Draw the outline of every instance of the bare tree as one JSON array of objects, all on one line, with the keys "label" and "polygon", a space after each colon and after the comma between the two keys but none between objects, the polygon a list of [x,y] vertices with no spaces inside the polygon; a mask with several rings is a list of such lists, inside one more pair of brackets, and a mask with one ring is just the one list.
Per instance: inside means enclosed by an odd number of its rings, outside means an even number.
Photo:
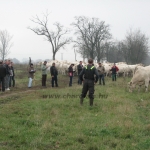
[{"label": "bare tree", "polygon": [[36,15],[37,16],[32,18],[34,19],[31,19],[31,21],[39,25],[39,27],[33,28],[29,27],[27,28],[31,30],[38,35],[42,35],[46,37],[46,40],[50,42],[51,44],[53,55],[53,60],[55,60],[55,57],[56,53],[61,49],[59,48],[64,48],[67,43],[68,45],[71,41],[71,38],[64,38],[64,37],[68,32],[69,34],[69,30],[65,29],[64,28],[61,24],[57,22],[53,24],[56,28],[56,31],[53,31],[49,30],[48,25],[48,18],[49,14],[48,13],[44,14],[44,18],[43,20],[41,19]]},{"label": "bare tree", "polygon": [[124,58],[122,50],[122,43],[117,41],[117,42],[110,41],[112,42],[107,42],[105,45],[105,52],[107,61],[115,63],[116,62],[120,62],[124,61]]},{"label": "bare tree", "polygon": [[111,35],[109,31],[110,29],[109,30],[109,25],[105,25],[105,22],[103,21],[99,22],[98,21],[96,28],[97,33],[95,38],[96,40],[96,46],[97,62],[99,62],[104,56],[105,58],[105,46],[108,40],[111,39]]},{"label": "bare tree", "polygon": [[[102,41],[104,44],[104,40],[105,40],[112,36],[111,35],[109,32],[109,25],[105,25],[105,22],[103,21],[99,21],[99,19],[95,18],[89,18],[82,16],[84,17],[79,16],[81,17],[75,17],[76,22],[72,23],[72,24],[76,29],[75,35],[76,33],[78,36],[76,41],[75,42],[79,45],[81,54],[86,54],[88,56],[94,59],[96,56],[98,60],[99,61],[102,55],[101,55],[103,52],[103,50],[101,46]],[[85,53],[85,49],[87,52]]]},{"label": "bare tree", "polygon": [[[85,17],[75,17],[76,22],[71,24],[76,28],[76,30],[75,34],[78,34],[78,36],[77,40],[82,42],[84,42],[80,44],[84,45],[82,47],[87,47],[84,49],[88,50],[89,53],[91,58],[94,59],[95,43],[96,45],[94,38],[94,29],[92,24],[91,24],[89,19]],[[79,46],[81,47],[81,45]]]},{"label": "bare tree", "polygon": [[150,51],[146,57],[142,62],[144,65],[150,65]]},{"label": "bare tree", "polygon": [[12,37],[8,32],[7,30],[2,30],[4,31],[0,31],[0,56],[3,61],[6,57],[7,57],[10,52],[10,47],[11,49],[12,45],[11,41]]},{"label": "bare tree", "polygon": [[139,30],[134,31],[134,32],[130,29],[131,30],[127,33],[126,38],[123,42],[122,46],[122,50],[124,55],[124,57],[127,63],[133,64],[140,63],[145,59],[148,53],[148,39],[145,34],[141,33],[141,31]]}]

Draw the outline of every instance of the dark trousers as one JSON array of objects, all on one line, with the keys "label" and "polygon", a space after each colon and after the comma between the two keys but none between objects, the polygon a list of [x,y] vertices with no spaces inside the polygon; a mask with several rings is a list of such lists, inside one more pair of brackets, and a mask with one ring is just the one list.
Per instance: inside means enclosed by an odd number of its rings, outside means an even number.
[{"label": "dark trousers", "polygon": [[3,90],[1,91],[5,91],[5,78],[4,77],[0,77],[0,83],[1,87],[0,88]]},{"label": "dark trousers", "polygon": [[5,88],[9,88],[10,75],[8,73],[5,77]]},{"label": "dark trousers", "polygon": [[55,75],[52,77],[51,84],[52,82],[52,87],[54,87],[54,82],[56,87],[58,86],[57,79],[57,75]]},{"label": "dark trousers", "polygon": [[85,81],[84,79],[83,87],[82,91],[81,98],[85,98],[88,91],[89,91],[89,98],[93,100],[94,98],[94,80],[90,80],[86,79]]},{"label": "dark trousers", "polygon": [[112,81],[116,81],[116,74],[112,74]]},{"label": "dark trousers", "polygon": [[46,83],[47,75],[42,75],[42,86],[46,86]]},{"label": "dark trousers", "polygon": [[72,86],[72,82],[73,76],[70,76],[69,86]]},{"label": "dark trousers", "polygon": [[82,80],[81,82],[80,78],[78,74],[78,84],[82,84]]},{"label": "dark trousers", "polygon": [[100,75],[99,76],[99,83],[100,85],[102,80],[103,84],[104,85],[105,85],[104,74]]},{"label": "dark trousers", "polygon": [[[14,76],[10,76],[9,85],[10,88],[12,84],[13,88],[15,85],[15,81]],[[12,83],[13,81],[13,85]]]}]

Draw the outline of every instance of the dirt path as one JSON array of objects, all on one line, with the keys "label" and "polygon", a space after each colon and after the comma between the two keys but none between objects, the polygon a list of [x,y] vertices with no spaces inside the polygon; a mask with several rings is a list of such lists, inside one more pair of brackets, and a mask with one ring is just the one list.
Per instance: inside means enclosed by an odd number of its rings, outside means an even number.
[{"label": "dirt path", "polygon": [[[9,91],[1,92],[0,93],[0,101],[1,99],[1,98],[5,98],[9,97],[18,96],[22,94],[25,95],[23,94],[30,93],[41,90],[49,90],[53,88],[51,87],[44,88],[40,86],[37,86],[30,89],[28,88],[17,88],[19,89],[15,88]],[[63,88],[65,87],[54,87],[54,89],[57,88],[58,89]]]},{"label": "dirt path", "polygon": [[[14,99],[13,98],[15,99],[15,97],[20,97],[21,94],[24,94],[22,95],[29,93],[30,93],[41,90],[49,90],[53,88],[50,86],[49,86],[46,88],[41,87],[41,85],[38,85],[31,88],[31,89],[24,87],[20,88],[19,86],[19,88],[17,87],[10,89],[10,91],[1,92],[0,90],[0,102],[1,104],[1,99],[6,99],[4,98],[12,99],[10,98]],[[64,80],[65,79],[61,80],[61,83],[59,87],[54,87],[54,89],[57,88],[57,89],[61,89],[66,87],[66,83],[68,83],[68,78],[67,78]],[[76,84],[76,82],[77,78],[76,80],[74,79],[73,83]]]},{"label": "dirt path", "polygon": [[[10,97],[10,96],[19,95],[19,94],[30,93],[30,92],[36,91],[36,90],[26,90],[26,91],[13,91],[13,92],[9,91],[8,92],[3,92],[3,93],[2,92],[0,93],[0,100],[2,98]],[[10,92],[11,92],[11,93]]]}]

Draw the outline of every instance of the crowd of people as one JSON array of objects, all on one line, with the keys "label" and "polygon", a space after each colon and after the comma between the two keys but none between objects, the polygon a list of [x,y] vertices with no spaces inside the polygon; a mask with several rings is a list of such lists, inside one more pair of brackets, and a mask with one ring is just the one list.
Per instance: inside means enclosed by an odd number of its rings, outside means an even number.
[{"label": "crowd of people", "polygon": [[9,61],[11,60],[6,60],[4,61],[0,61],[0,91],[5,92],[5,90],[9,91],[10,89],[10,87],[14,87],[15,85],[15,75],[13,66],[13,62]]},{"label": "crowd of people", "polygon": [[[91,106],[93,105],[94,93],[94,85],[99,79],[99,85],[105,85],[105,67],[101,64],[103,63],[98,63],[99,65],[97,68],[94,66],[92,58],[88,60],[88,65],[84,67],[82,64],[82,62],[81,60],[77,66],[78,79],[77,83],[80,85],[84,84],[83,85],[82,93],[80,98],[80,102],[81,106],[83,104],[83,100],[85,97],[88,91],[89,91],[90,104]],[[15,85],[15,74],[13,64],[14,63],[9,60],[5,60],[4,62],[2,61],[0,61],[0,89],[3,93],[6,90],[10,91],[10,87],[14,87]],[[58,80],[57,82],[58,71],[56,67],[55,68],[55,63],[52,63],[52,65],[50,68],[51,82],[51,86],[54,87],[58,87]],[[47,61],[43,61],[45,62],[41,65],[42,79],[42,87],[46,88],[47,74],[48,65],[47,67]],[[28,69],[28,80],[29,78],[28,84],[28,88],[31,88],[32,86],[32,82],[34,78],[34,74],[36,71],[32,63],[30,63],[30,65]],[[74,74],[73,68],[75,64],[71,64],[68,69],[69,83],[69,87],[71,87]],[[119,69],[116,65],[115,62],[114,64],[110,70],[111,72],[112,70],[112,81],[116,81],[116,74]]]},{"label": "crowd of people", "polygon": [[[88,61],[88,65],[84,67],[82,64],[82,62],[81,60],[77,66],[78,80],[79,81],[77,81],[79,85],[82,85],[83,82],[83,86],[82,91],[80,98],[80,104],[83,105],[83,100],[86,96],[86,95],[89,90],[90,106],[93,106],[94,94],[94,85],[99,79],[99,85],[103,84],[104,86],[105,84],[105,67],[101,64],[103,63],[98,63],[99,65],[96,69],[94,65],[92,59],[89,59]],[[50,68],[51,80],[51,84],[53,88],[55,82],[55,86],[58,87],[57,78],[58,72],[56,67],[54,62]],[[45,60],[41,67],[42,73],[42,86],[45,87],[46,87],[46,83],[47,73],[46,71],[48,67],[46,66],[47,62]],[[72,82],[74,74],[73,68],[74,66],[74,64],[71,64],[68,69],[69,83],[69,87],[71,87],[72,86]],[[111,72],[112,70],[112,81],[116,81],[116,74],[119,69],[118,68],[115,63],[114,64],[110,70]]]}]

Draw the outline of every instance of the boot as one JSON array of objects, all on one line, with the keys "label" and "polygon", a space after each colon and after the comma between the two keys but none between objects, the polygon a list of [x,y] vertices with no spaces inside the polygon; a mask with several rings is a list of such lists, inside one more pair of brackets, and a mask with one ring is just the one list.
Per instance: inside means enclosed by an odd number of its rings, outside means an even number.
[{"label": "boot", "polygon": [[90,99],[90,106],[93,106],[93,99]]},{"label": "boot", "polygon": [[15,87],[15,80],[13,80],[13,87]]},{"label": "boot", "polygon": [[80,98],[80,105],[83,105],[83,98]]},{"label": "boot", "polygon": [[103,85],[105,85],[105,81],[103,81]]}]

